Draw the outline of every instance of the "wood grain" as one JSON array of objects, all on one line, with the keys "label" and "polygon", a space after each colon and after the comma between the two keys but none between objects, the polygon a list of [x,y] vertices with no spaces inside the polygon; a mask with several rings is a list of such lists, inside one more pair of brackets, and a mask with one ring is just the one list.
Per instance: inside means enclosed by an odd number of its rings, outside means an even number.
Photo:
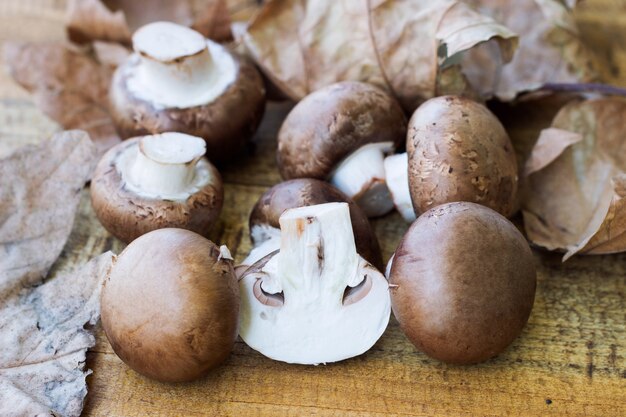
[{"label": "wood grain", "polygon": [[[500,356],[481,365],[464,367],[443,365],[416,351],[403,335],[394,319],[380,341],[366,355],[333,365],[313,367],[288,365],[266,359],[239,341],[227,363],[206,378],[190,384],[161,384],[144,378],[126,367],[115,355],[100,329],[97,334],[97,344],[88,355],[88,366],[95,371],[89,378],[89,391],[84,415],[93,416],[355,416],[421,415],[488,416],[615,416],[626,415],[626,255],[574,258],[562,265],[559,255],[536,252],[539,280],[535,307],[524,333]],[[224,168],[225,190],[225,209],[211,239],[227,245],[240,261],[250,249],[246,219],[252,206],[266,188],[280,180],[274,158],[276,132],[291,104],[270,104],[265,120],[255,140],[256,147],[238,163]],[[626,1],[587,0],[576,13],[583,35],[604,62],[603,76],[606,81],[626,86]],[[0,156],[25,143],[34,143],[59,128],[36,109],[27,94],[2,74],[0,78]],[[0,41],[11,38],[35,40],[63,39],[63,0],[5,0],[0,3]],[[95,218],[89,202],[88,190],[84,190],[79,213],[72,235],[54,270],[66,270],[105,250],[121,251],[124,244],[109,236]],[[515,141],[526,143],[536,137],[538,129],[550,122],[550,110],[521,106],[514,109],[500,109]],[[396,213],[373,222],[387,260],[407,226]],[[231,11],[237,16],[250,16],[252,1],[231,1]]]}]

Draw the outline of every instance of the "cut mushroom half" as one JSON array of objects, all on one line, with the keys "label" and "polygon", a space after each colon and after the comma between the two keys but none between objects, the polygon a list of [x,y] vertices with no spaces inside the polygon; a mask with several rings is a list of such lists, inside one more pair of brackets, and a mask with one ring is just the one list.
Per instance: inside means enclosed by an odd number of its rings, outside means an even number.
[{"label": "cut mushroom half", "polygon": [[385,331],[390,317],[390,295],[387,281],[382,274],[357,254],[347,203],[329,203],[287,210],[280,218],[281,236],[280,251],[269,255],[248,269],[239,280],[242,300],[241,311],[240,335],[249,346],[270,358],[290,363],[313,364],[335,362],[359,355],[369,350]]},{"label": "cut mushroom half", "polygon": [[410,194],[408,172],[408,157],[407,153],[403,153],[387,156],[384,161],[385,177],[386,184],[389,190],[393,204],[404,220],[410,223],[414,221],[417,217],[414,210]]},{"label": "cut mushroom half", "polygon": [[329,181],[357,203],[370,218],[386,214],[394,207],[385,183],[383,160],[385,155],[391,153],[404,142],[406,135],[406,118],[401,108],[394,98],[379,88],[362,82],[339,82],[317,90],[299,102],[288,115],[279,131],[277,156],[280,173],[284,179],[305,178],[315,178]]},{"label": "cut mushroom half", "polygon": [[233,157],[253,134],[263,114],[265,93],[261,77],[252,65],[239,59],[224,47],[204,37],[199,33],[187,27],[169,22],[154,22],[139,28],[132,37],[134,52],[117,70],[113,78],[110,92],[112,116],[122,138],[169,131],[181,132],[204,138],[213,160],[224,160]]},{"label": "cut mushroom half", "polygon": [[180,133],[169,132],[161,134],[133,138],[118,145],[107,152],[99,162],[92,179],[91,192],[92,204],[96,215],[107,230],[124,242],[129,242],[150,231],[167,227],[177,227],[191,230],[206,236],[217,219],[223,205],[223,190],[220,174],[205,157],[205,143],[203,139]]},{"label": "cut mushroom half", "polygon": [[249,255],[237,269],[238,274],[245,270],[244,266],[250,266],[262,258],[280,248],[280,230],[279,219],[283,212],[289,209],[332,202],[343,202],[348,203],[353,231],[355,237],[357,252],[377,268],[381,269],[383,265],[379,244],[367,217],[361,208],[336,188],[324,181],[306,178],[287,181],[277,184],[264,193],[259,199],[251,212],[249,221],[250,237],[254,246]]}]

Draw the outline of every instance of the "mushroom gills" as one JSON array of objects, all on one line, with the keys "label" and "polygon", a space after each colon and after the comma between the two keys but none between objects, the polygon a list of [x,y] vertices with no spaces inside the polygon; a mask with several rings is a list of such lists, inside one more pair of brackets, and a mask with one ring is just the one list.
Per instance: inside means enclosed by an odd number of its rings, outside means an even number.
[{"label": "mushroom gills", "polygon": [[408,154],[404,153],[387,156],[384,160],[385,176],[387,186],[390,192],[396,210],[400,213],[404,220],[410,223],[416,219],[416,214],[412,202],[409,189],[408,170]]},{"label": "mushroom gills", "polygon": [[199,190],[211,181],[210,164],[203,156],[206,148],[205,141],[200,138],[180,133],[169,132],[160,134],[141,137],[138,145],[125,148],[119,156],[116,167],[123,179],[127,188],[141,197],[156,198],[175,201],[184,200]]},{"label": "mushroom gills", "polygon": [[379,142],[362,146],[342,160],[330,175],[329,182],[355,201],[364,211],[368,217],[382,216],[392,210],[394,206],[391,194],[386,184],[384,162],[385,155],[394,152],[394,146],[392,142]]},{"label": "mushroom gills", "polygon": [[187,27],[168,22],[154,22],[140,28],[133,36],[133,46],[136,53],[133,58],[136,62],[136,71],[127,71],[127,88],[135,97],[149,102],[157,108],[186,108],[203,105],[211,102],[221,95],[236,79],[236,64],[232,57],[224,47],[205,38],[199,33]]},{"label": "mushroom gills", "polygon": [[250,267],[241,278],[242,308],[240,335],[247,344],[272,359],[301,364],[315,364],[339,361],[364,353],[378,340],[386,328],[390,317],[390,298],[387,282],[383,275],[357,254],[347,203],[328,203],[287,210],[280,218],[280,251],[270,257],[261,268]]}]

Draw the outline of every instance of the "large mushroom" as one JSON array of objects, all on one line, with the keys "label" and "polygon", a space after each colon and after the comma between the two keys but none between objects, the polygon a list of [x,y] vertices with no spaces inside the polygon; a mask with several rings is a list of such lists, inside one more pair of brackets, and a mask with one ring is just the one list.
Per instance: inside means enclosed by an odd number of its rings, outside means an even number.
[{"label": "large mushroom", "polygon": [[280,232],[279,217],[288,209],[315,205],[333,202],[343,202],[348,203],[353,232],[355,237],[357,252],[378,269],[382,269],[382,257],[378,241],[371,227],[368,219],[359,206],[341,192],[331,185],[323,181],[309,178],[304,178],[286,181],[273,186],[261,196],[255,205],[250,215],[249,222],[250,236],[254,247],[249,256],[243,261],[242,265],[251,265],[270,253],[279,249],[280,245]]},{"label": "large mushroom", "polygon": [[348,203],[327,203],[287,210],[280,216],[281,240],[279,251],[266,257],[251,267],[240,277],[241,307],[240,336],[250,347],[273,359],[297,364],[318,364],[338,361],[362,354],[374,345],[386,329],[390,315],[390,300],[388,284],[383,275],[357,254]]},{"label": "large mushroom", "polygon": [[139,137],[122,142],[108,151],[99,162],[92,178],[91,190],[92,205],[99,220],[110,233],[127,243],[152,230],[169,227],[177,227],[194,231],[206,237],[219,216],[223,203],[223,189],[220,173],[204,156],[206,143],[200,138],[178,133],[164,133],[155,135]]},{"label": "large mushroom", "polygon": [[406,131],[406,118],[399,104],[386,92],[369,84],[358,82],[339,82],[317,90],[300,101],[287,116],[278,134],[278,166],[283,179],[304,178],[314,178],[329,181],[357,203],[370,217],[383,215],[394,207],[386,186],[383,162],[385,154],[391,153],[404,142]]},{"label": "large mushroom", "polygon": [[167,22],[154,22],[140,28],[133,36],[134,53],[116,71],[112,81],[110,95],[112,117],[122,138],[171,131],[181,132],[205,138],[209,159],[219,162],[233,158],[252,136],[261,120],[265,104],[265,94],[262,79],[252,64],[228,51],[225,47],[205,38],[199,33],[187,27]]}]

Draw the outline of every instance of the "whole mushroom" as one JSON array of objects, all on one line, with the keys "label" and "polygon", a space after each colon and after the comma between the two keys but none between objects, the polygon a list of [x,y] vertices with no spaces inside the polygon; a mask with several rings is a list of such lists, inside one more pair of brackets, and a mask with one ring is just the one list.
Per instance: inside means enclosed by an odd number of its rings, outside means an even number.
[{"label": "whole mushroom", "polygon": [[280,217],[280,250],[267,256],[252,266],[240,276],[241,308],[240,336],[250,347],[273,359],[297,364],[318,364],[338,361],[362,354],[372,347],[386,329],[390,316],[390,304],[388,284],[383,275],[357,254],[348,203],[327,203],[287,210]]},{"label": "whole mushroom", "polygon": [[496,116],[483,105],[470,99],[458,96],[444,96],[431,99],[422,104],[411,117],[407,134],[408,176],[411,200],[417,213],[422,213],[435,206],[449,202],[464,201],[479,203],[493,209],[507,217],[511,216],[516,209],[516,201],[518,185],[518,171],[516,157],[512,144],[504,128]]},{"label": "whole mushroom", "polygon": [[155,135],[139,137],[122,142],[108,151],[99,162],[93,175],[90,191],[93,208],[99,220],[108,231],[119,239],[127,243],[150,231],[168,227],[184,228],[207,236],[219,216],[223,203],[223,190],[221,176],[214,166],[203,156],[205,152],[205,141],[199,138],[179,133],[164,133]]},{"label": "whole mushroom", "polygon": [[230,255],[225,246],[219,248],[212,242],[192,232],[180,229],[162,229],[147,234],[132,242],[116,259],[104,283],[101,296],[101,318],[105,333],[115,353],[128,365],[137,372],[160,381],[172,382],[189,381],[202,376],[226,360],[231,351],[237,336],[239,305],[239,292]]},{"label": "whole mushroom", "polygon": [[532,253],[526,240],[511,222],[493,210],[475,203],[461,202],[441,205],[422,214],[411,226],[402,239],[394,255],[389,274],[393,312],[406,336],[417,348],[433,358],[449,363],[466,364],[484,361],[500,353],[520,334],[528,319],[533,306],[536,286],[536,271]]},{"label": "whole mushroom", "polygon": [[348,203],[353,232],[355,237],[357,252],[377,269],[382,270],[382,257],[378,241],[372,229],[368,219],[359,206],[341,192],[331,185],[323,181],[309,178],[304,178],[286,181],[273,186],[261,196],[255,205],[250,215],[249,222],[250,236],[254,247],[249,256],[243,261],[242,265],[251,265],[280,247],[280,232],[279,217],[288,209],[315,205],[333,202],[343,202]]},{"label": "whole mushroom", "polygon": [[357,203],[369,217],[384,215],[394,207],[386,186],[383,162],[385,154],[391,153],[405,141],[406,119],[402,109],[392,96],[377,87],[362,82],[339,82],[317,90],[300,101],[287,116],[278,134],[278,166],[283,179],[314,178],[329,181]]},{"label": "whole mushroom", "polygon": [[187,27],[167,22],[154,22],[139,28],[132,37],[134,52],[116,71],[111,84],[110,97],[111,114],[119,133],[123,138],[172,131],[185,133],[203,138],[206,142],[208,155],[213,162],[221,162],[232,158],[238,154],[257,129],[264,111],[265,95],[262,79],[252,64],[228,51],[225,47],[205,38],[199,33]]}]

